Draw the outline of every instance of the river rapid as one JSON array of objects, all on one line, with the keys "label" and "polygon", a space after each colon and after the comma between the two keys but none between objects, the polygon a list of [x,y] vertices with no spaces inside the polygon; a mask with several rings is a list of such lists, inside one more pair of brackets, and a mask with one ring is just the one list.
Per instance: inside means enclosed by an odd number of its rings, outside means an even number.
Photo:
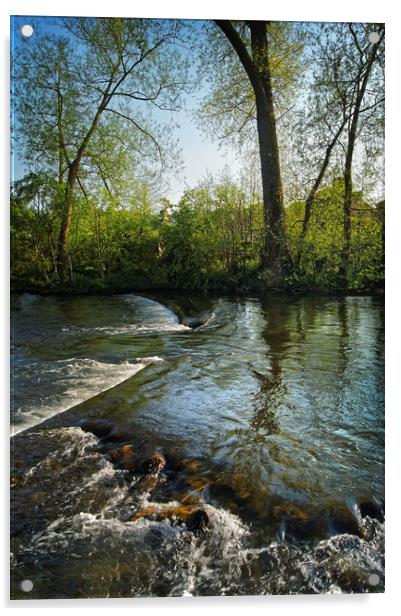
[{"label": "river rapid", "polygon": [[[11,598],[61,598],[384,592],[384,300],[370,297],[269,297],[147,298],[132,294],[107,297],[44,297],[24,294],[12,296],[11,515]],[[26,593],[20,586],[24,580],[31,580],[34,588]]]}]

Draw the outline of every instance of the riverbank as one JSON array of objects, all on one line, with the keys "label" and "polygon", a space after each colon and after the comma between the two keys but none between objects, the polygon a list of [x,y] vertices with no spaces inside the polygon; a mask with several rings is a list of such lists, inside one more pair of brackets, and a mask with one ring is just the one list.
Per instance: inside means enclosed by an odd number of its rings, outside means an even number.
[{"label": "riverbank", "polygon": [[228,295],[229,296],[245,296],[249,295],[262,297],[266,295],[292,296],[330,296],[334,297],[361,296],[384,297],[385,293],[384,287],[366,288],[357,289],[353,288],[317,287],[299,287],[289,286],[281,288],[258,285],[241,286],[230,285],[201,290],[197,289],[193,290],[186,288],[177,288],[166,285],[162,286],[108,285],[104,286],[98,283],[83,285],[40,285],[16,284],[12,283],[10,289],[11,293],[28,293],[46,296],[52,295],[61,296],[78,296],[99,295],[108,296],[129,293],[136,293],[148,296],[160,296],[172,294],[190,297],[199,297]]}]

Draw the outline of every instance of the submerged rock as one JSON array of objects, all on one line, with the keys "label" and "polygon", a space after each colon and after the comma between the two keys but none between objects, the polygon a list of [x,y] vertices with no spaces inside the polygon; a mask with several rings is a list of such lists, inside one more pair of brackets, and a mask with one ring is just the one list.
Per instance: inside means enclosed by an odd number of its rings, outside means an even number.
[{"label": "submerged rock", "polygon": [[168,519],[172,521],[185,522],[192,513],[193,509],[189,507],[177,505],[178,506],[163,506],[151,505],[136,513],[131,519],[131,521],[137,521],[143,518],[148,518],[160,521]]},{"label": "submerged rock", "polygon": [[372,519],[376,519],[380,522],[384,522],[384,513],[382,508],[378,502],[374,500],[370,500],[366,499],[367,500],[363,500],[359,503],[359,507],[361,515],[364,518],[368,516]]},{"label": "submerged rock", "polygon": [[200,492],[204,491],[206,487],[207,487],[211,484],[211,480],[209,478],[203,477],[196,477],[184,476],[184,478],[183,478],[189,486],[194,492]]},{"label": "submerged rock", "polygon": [[284,502],[273,507],[272,512],[273,517],[279,525],[279,533],[297,540],[309,540],[317,538],[322,538],[326,536],[326,526],[324,517],[297,504],[289,502]]},{"label": "submerged rock", "polygon": [[196,329],[204,325],[208,322],[209,318],[188,318],[183,321],[183,325],[184,325],[191,328],[192,329]]},{"label": "submerged rock", "polygon": [[200,465],[199,463],[196,459],[192,459],[186,458],[180,461],[180,467],[185,469],[189,472],[193,473],[197,473],[199,471],[199,467]]},{"label": "submerged rock", "polygon": [[196,533],[202,532],[209,526],[210,522],[208,515],[204,509],[197,509],[191,513],[186,522],[186,526],[189,531]]},{"label": "submerged rock", "polygon": [[328,527],[329,534],[332,535],[347,534],[362,537],[363,535],[361,526],[354,512],[345,507],[339,506],[331,508],[327,511]]},{"label": "submerged rock", "polygon": [[133,476],[138,476],[134,484],[130,486],[130,490],[137,491],[144,493],[152,491],[159,483],[159,475],[167,463],[163,454],[157,453],[141,461],[132,444],[127,444],[118,448],[109,450],[106,455],[108,458],[117,469],[128,471]]},{"label": "submerged rock", "polygon": [[210,495],[217,500],[221,501],[225,503],[228,501],[235,501],[236,497],[236,493],[233,487],[225,483],[215,482],[210,487]]},{"label": "submerged rock", "polygon": [[192,507],[177,505],[179,506],[170,506],[158,507],[155,505],[151,505],[136,513],[130,520],[132,522],[136,522],[142,519],[150,519],[158,521],[163,521],[168,519],[173,524],[185,525],[187,530],[196,533],[202,532],[209,526],[210,522],[209,517],[205,510],[200,508],[194,509]]},{"label": "submerged rock", "polygon": [[134,449],[132,445],[125,445],[120,448],[109,451],[108,455],[113,464],[118,468],[134,472],[137,465]]},{"label": "submerged rock", "polygon": [[290,502],[284,502],[273,507],[272,512],[273,518],[280,526],[280,532],[296,540],[307,541],[345,534],[359,537],[363,536],[362,528],[357,517],[354,512],[344,505],[340,503],[331,505],[326,508],[320,508],[316,511],[311,507],[306,507]]},{"label": "submerged rock", "polygon": [[114,425],[111,431],[107,435],[107,441],[113,441],[128,442],[132,440],[135,436],[135,431],[131,427],[125,426]]},{"label": "submerged rock", "polygon": [[137,472],[147,475],[154,475],[159,473],[163,469],[166,464],[166,460],[164,456],[157,453],[146,459],[138,465]]},{"label": "submerged rock", "polygon": [[106,419],[99,419],[97,420],[92,420],[86,421],[79,427],[85,432],[89,432],[93,434],[99,438],[103,438],[109,435],[115,426],[112,422]]}]

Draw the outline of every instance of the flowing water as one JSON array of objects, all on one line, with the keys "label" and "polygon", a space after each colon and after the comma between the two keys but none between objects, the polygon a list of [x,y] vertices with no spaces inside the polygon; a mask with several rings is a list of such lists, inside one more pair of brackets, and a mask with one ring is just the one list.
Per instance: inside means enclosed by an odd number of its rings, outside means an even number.
[{"label": "flowing water", "polygon": [[[363,592],[384,591],[384,363],[383,300],[375,298],[276,297],[254,298],[219,297],[196,299],[168,298],[158,301],[131,294],[109,297],[43,297],[25,294],[12,297],[12,396],[11,594],[13,598],[52,598]],[[185,317],[201,318],[195,329],[186,325]],[[22,580],[32,580],[31,592],[20,589]]]}]

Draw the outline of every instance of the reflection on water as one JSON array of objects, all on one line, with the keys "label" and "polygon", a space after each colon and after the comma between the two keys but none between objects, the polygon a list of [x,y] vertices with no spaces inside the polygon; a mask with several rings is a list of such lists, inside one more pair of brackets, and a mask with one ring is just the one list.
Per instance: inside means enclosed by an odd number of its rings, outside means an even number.
[{"label": "reflection on water", "polygon": [[[16,435],[13,439],[13,594],[19,597],[18,580],[36,578],[36,596],[104,596],[316,592],[365,592],[383,590],[383,531],[384,463],[383,302],[371,297],[326,298],[322,297],[222,298],[197,299],[166,298],[164,303],[135,296],[60,298],[24,295],[13,298],[13,388],[12,421]],[[144,482],[126,460],[127,451],[135,464],[158,451],[168,462],[156,478]],[[185,526],[191,507],[205,510],[210,524],[203,533],[194,535]],[[181,317],[213,316],[206,325],[195,330],[183,325],[168,305]],[[89,420],[112,422],[106,433],[81,431]],[[372,571],[380,575],[380,585],[372,588],[367,580]]]},{"label": "reflection on water", "polygon": [[251,427],[256,431],[264,431],[268,434],[277,434],[281,430],[276,412],[276,409],[280,403],[284,393],[284,389],[279,378],[271,380],[266,376],[254,370],[253,373],[260,383],[260,390],[256,394],[253,401],[254,409],[254,413],[251,422]]}]

